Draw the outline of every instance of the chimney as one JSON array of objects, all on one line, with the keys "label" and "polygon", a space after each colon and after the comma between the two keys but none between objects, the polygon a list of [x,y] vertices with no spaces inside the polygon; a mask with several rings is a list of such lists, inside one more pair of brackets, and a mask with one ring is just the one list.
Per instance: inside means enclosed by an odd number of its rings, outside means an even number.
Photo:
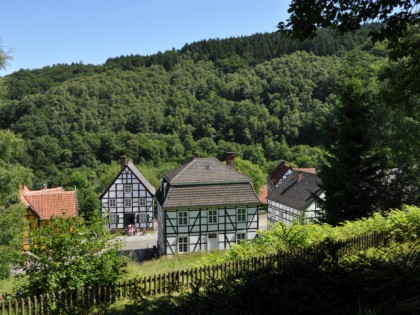
[{"label": "chimney", "polygon": [[226,162],[227,166],[231,167],[233,170],[235,167],[235,162],[234,164],[235,158],[235,152],[227,152],[226,155]]},{"label": "chimney", "polygon": [[200,157],[200,155],[198,151],[194,151],[193,154],[193,158],[195,159]]},{"label": "chimney", "polygon": [[126,155],[120,156],[119,162],[120,160],[121,169],[124,169],[125,165],[126,167],[127,161],[127,156]]},{"label": "chimney", "polygon": [[301,171],[298,172],[298,177],[297,182],[300,182],[302,180],[303,176],[303,172]]},{"label": "chimney", "polygon": [[48,186],[45,182],[43,185],[43,189],[46,190],[48,189]]}]

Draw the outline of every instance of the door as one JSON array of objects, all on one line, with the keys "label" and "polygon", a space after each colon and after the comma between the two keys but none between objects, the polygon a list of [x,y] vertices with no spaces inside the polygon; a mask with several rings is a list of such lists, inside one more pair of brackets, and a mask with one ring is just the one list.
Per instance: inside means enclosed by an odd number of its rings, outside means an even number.
[{"label": "door", "polygon": [[214,250],[218,250],[219,248],[218,244],[218,240],[217,233],[209,233],[208,236],[208,243],[207,250],[209,251]]},{"label": "door", "polygon": [[125,214],[124,215],[124,228],[126,228],[130,225],[134,225],[135,223],[135,218],[134,213],[127,213]]}]

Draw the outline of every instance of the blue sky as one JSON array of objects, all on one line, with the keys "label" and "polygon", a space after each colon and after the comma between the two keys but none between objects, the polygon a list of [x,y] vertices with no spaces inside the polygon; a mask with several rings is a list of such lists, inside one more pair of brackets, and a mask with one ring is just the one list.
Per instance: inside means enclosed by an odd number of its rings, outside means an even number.
[{"label": "blue sky", "polygon": [[184,44],[204,39],[229,37],[276,31],[276,24],[287,19],[288,0],[145,0],[98,1],[94,0],[5,0],[0,7],[0,38],[2,47],[13,59],[9,61],[6,70],[0,70],[0,76],[22,69],[32,69],[59,63],[83,62],[85,64],[102,64],[110,57],[134,54],[146,55],[174,48],[179,50]]}]

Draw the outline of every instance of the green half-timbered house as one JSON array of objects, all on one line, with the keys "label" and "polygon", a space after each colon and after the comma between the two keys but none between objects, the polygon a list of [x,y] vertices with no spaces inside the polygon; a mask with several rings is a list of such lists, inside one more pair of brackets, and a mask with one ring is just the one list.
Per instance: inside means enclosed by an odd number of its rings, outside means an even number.
[{"label": "green half-timbered house", "polygon": [[229,248],[233,244],[254,238],[258,227],[258,210],[261,203],[248,178],[235,170],[233,158],[228,159],[228,166],[214,158],[196,158],[178,168],[165,174],[161,180],[161,184],[156,196],[158,201],[158,249],[161,255],[189,252],[206,251]]}]

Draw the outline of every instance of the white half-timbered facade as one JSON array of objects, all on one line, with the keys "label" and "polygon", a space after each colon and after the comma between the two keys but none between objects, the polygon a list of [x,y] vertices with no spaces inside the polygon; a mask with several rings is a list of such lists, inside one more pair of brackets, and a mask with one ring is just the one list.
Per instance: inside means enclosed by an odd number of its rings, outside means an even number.
[{"label": "white half-timbered facade", "polygon": [[154,203],[155,189],[140,172],[131,161],[127,161],[127,158],[124,156],[120,158],[121,170],[110,185],[104,191],[100,197],[102,215],[108,217],[108,221],[107,228],[114,230],[126,229],[129,225],[133,225],[137,229],[154,229]]},{"label": "white half-timbered facade", "polygon": [[281,222],[286,224],[290,224],[295,221],[303,220],[306,222],[317,222],[322,214],[322,210],[318,205],[317,199],[323,199],[325,195],[319,186],[320,182],[319,177],[315,174],[309,172],[290,170],[288,170],[286,176],[282,176],[281,181],[277,187],[268,195],[268,209],[267,220],[270,222]]},{"label": "white half-timbered facade", "polygon": [[254,238],[258,227],[258,210],[261,203],[250,182],[249,178],[243,175],[214,158],[196,158],[188,163],[164,175],[161,181],[161,185],[157,194],[158,204],[158,249],[161,255],[179,253],[227,249],[233,244]]}]

